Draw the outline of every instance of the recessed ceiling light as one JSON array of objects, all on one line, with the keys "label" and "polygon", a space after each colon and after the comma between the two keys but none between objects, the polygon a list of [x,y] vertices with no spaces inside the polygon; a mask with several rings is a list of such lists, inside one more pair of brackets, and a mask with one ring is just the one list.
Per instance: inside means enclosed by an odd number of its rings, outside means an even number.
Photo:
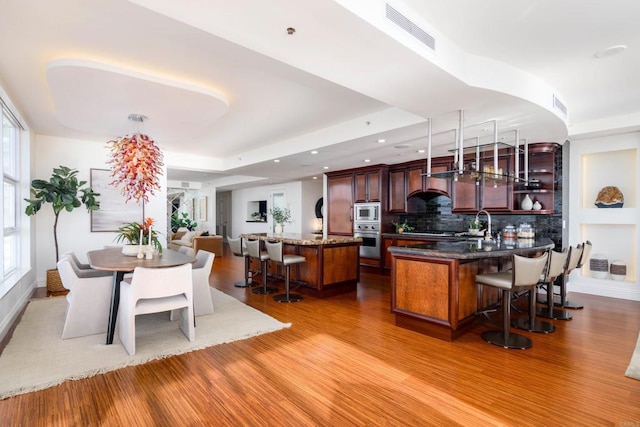
[{"label": "recessed ceiling light", "polygon": [[423,153],[427,150],[423,149],[420,149],[416,152],[421,153]]},{"label": "recessed ceiling light", "polygon": [[596,52],[594,55],[595,57],[600,59],[609,57],[623,53],[627,48],[627,46],[625,45],[614,45]]},{"label": "recessed ceiling light", "polygon": [[314,150],[309,153],[313,154],[318,154],[318,151],[316,150]]},{"label": "recessed ceiling light", "polygon": [[327,170],[328,168],[329,170],[329,166],[324,166],[323,169]]},{"label": "recessed ceiling light", "polygon": [[387,141],[384,139],[378,139],[377,142],[380,143],[384,143]]},{"label": "recessed ceiling light", "polygon": [[313,176],[312,179],[316,180],[317,178],[317,176]]},{"label": "recessed ceiling light", "polygon": [[366,163],[370,162],[370,159],[365,159],[364,162]]},{"label": "recessed ceiling light", "polygon": [[281,161],[278,159],[274,159],[275,164],[276,163],[279,163]]}]

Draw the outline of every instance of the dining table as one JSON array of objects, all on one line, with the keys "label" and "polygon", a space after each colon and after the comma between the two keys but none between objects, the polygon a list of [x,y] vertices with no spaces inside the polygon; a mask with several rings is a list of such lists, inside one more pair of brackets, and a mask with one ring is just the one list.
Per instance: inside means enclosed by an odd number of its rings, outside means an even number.
[{"label": "dining table", "polygon": [[166,249],[161,252],[163,253],[155,254],[151,259],[132,256],[124,255],[121,247],[111,247],[111,248],[89,251],[87,256],[90,266],[95,269],[100,270],[113,271],[113,276],[112,289],[109,318],[107,329],[106,345],[109,345],[113,343],[116,322],[120,298],[120,284],[126,274],[134,271],[136,267],[157,268],[163,268],[172,267],[195,262],[195,258],[177,251]]}]

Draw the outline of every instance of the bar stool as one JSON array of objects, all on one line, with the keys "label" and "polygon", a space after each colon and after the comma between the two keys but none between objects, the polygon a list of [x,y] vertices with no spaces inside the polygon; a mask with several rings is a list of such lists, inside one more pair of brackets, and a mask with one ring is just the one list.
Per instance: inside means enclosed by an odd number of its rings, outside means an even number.
[{"label": "bar stool", "polygon": [[279,288],[267,286],[268,276],[268,262],[270,258],[267,252],[260,250],[260,240],[246,240],[248,256],[255,259],[259,261],[261,265],[261,271],[263,286],[260,288],[256,288],[252,289],[252,292],[258,294],[269,294],[277,292]]},{"label": "bar stool", "polygon": [[[573,309],[581,309],[585,307],[583,305],[566,299],[566,288],[564,283],[565,277],[563,277],[563,284],[561,290],[560,298],[560,302],[554,305],[564,308]],[[581,268],[588,261],[592,248],[592,243],[587,240],[582,246],[582,252],[576,268]]]},{"label": "bar stool", "polygon": [[[567,259],[562,276],[559,282],[561,302],[566,298],[562,296],[566,294],[566,278],[574,268],[575,269],[579,262],[583,252],[583,245],[581,243],[575,247],[570,247],[568,253]],[[554,310],[551,308],[546,309],[548,310],[539,311],[538,313],[540,317],[551,318],[557,320],[572,320],[572,315],[563,310]],[[554,306],[560,307],[560,303],[556,304],[554,300],[554,285],[551,281],[547,286],[547,299],[546,303],[549,308]]]},{"label": "bar stool", "polygon": [[[562,274],[568,254],[566,250],[560,252],[554,251],[550,251],[549,261],[545,272],[536,286],[529,292],[529,318],[523,318],[513,319],[512,324],[515,328],[526,330],[530,332],[539,332],[546,333],[555,332],[556,328],[552,323],[543,321],[536,319],[537,287],[545,284],[547,288],[552,287],[556,278]],[[553,311],[553,304],[550,309]]]},{"label": "bar stool", "polygon": [[242,244],[242,239],[240,238],[233,239],[227,236],[227,240],[232,253],[235,256],[244,257],[245,264],[244,273],[244,280],[235,282],[233,286],[240,287],[251,287],[255,285],[249,275],[250,261],[248,251],[243,249]]},{"label": "bar stool", "polygon": [[494,273],[482,274],[476,276],[476,283],[481,285],[490,286],[500,289],[502,293],[503,319],[503,329],[486,331],[481,334],[482,338],[489,343],[510,349],[512,348],[525,349],[532,346],[532,341],[528,338],[522,335],[510,333],[511,321],[510,317],[512,292],[519,290],[525,290],[522,288],[534,288],[540,279],[546,265],[548,257],[548,253],[546,251],[543,255],[536,258],[528,258],[516,255],[513,255],[513,267],[511,271]]},{"label": "bar stool", "polygon": [[287,254],[283,254],[283,245],[282,241],[273,243],[271,242],[264,242],[271,261],[285,266],[285,294],[279,294],[274,296],[275,301],[288,303],[301,301],[304,298],[298,294],[290,294],[290,268],[292,264],[306,263],[306,258],[299,255]]}]

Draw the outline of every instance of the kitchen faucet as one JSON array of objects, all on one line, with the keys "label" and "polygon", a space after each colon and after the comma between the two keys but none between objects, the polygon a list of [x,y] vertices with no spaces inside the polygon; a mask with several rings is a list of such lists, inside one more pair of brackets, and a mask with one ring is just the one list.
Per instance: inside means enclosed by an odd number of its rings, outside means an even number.
[{"label": "kitchen faucet", "polygon": [[476,215],[475,220],[477,224],[478,222],[478,218],[480,214],[484,212],[486,214],[488,221],[487,234],[485,235],[485,239],[487,235],[489,239],[492,239],[491,217],[491,216],[486,210],[482,209],[481,208]]}]

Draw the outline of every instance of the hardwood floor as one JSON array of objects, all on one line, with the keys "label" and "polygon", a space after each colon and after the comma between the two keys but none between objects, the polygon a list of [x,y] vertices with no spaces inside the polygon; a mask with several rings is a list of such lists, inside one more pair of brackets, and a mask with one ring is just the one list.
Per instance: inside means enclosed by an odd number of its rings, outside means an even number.
[{"label": "hardwood floor", "polygon": [[623,376],[640,331],[640,303],[573,293],[572,299],[584,303],[585,309],[574,311],[572,321],[554,321],[559,331],[549,335],[525,333],[535,341],[529,350],[506,350],[483,342],[479,333],[494,326],[485,321],[451,344],[397,327],[390,312],[389,278],[363,272],[357,292],[321,300],[309,297],[296,304],[275,303],[271,296],[257,295],[232,284],[243,277],[243,260],[229,255],[227,246],[225,256],[216,259],[210,283],[217,288],[282,321],[293,323],[291,328],[253,338],[119,370],[0,401],[0,425],[264,425],[291,426],[394,425],[523,425],[544,426],[601,425],[640,426],[640,381]]}]

